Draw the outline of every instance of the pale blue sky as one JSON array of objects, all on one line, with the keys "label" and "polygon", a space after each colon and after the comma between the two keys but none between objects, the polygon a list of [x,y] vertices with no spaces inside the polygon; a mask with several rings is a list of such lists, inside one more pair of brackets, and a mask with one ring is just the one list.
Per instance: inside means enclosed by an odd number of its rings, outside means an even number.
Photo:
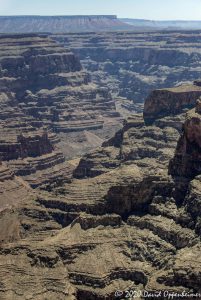
[{"label": "pale blue sky", "polygon": [[114,14],[120,17],[140,18],[162,20],[169,20],[173,19],[184,20],[201,20],[201,0],[0,0],[0,15],[27,15],[25,14],[34,15],[60,15],[105,14]]}]

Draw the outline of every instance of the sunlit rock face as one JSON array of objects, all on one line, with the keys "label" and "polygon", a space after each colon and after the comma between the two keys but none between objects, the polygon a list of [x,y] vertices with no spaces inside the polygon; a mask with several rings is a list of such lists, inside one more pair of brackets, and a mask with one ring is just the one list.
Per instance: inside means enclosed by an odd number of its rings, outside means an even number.
[{"label": "sunlit rock face", "polygon": [[177,86],[186,83],[186,84],[200,78],[201,62],[201,56],[200,31],[183,32],[173,31],[160,32],[152,31],[147,32],[138,28],[138,32],[131,31],[95,33],[80,33],[62,34],[52,35],[53,39],[69,48],[80,57],[83,67],[91,72],[93,80],[103,86],[107,86],[121,104],[131,111],[142,111],[142,105],[152,90]]},{"label": "sunlit rock face", "polygon": [[201,88],[196,83],[189,85],[184,85],[174,88],[155,90],[149,95],[145,101],[144,110],[143,115],[144,113],[144,118],[146,123],[153,123],[154,120],[163,117],[173,115],[173,116],[180,113],[185,109],[189,109],[194,107],[198,98],[201,96]]},{"label": "sunlit rock face", "polygon": [[42,32],[52,32],[56,33],[67,32],[84,32],[120,30],[132,30],[134,27],[119,20],[115,15],[90,15],[92,16],[84,15],[73,16],[10,16],[0,17],[0,21],[1,33],[22,33],[27,32],[31,33]]},{"label": "sunlit rock face", "polygon": [[[79,159],[75,159],[68,163],[64,163],[64,155],[58,149],[58,136],[61,130],[72,129],[72,123],[80,133],[84,120],[98,122],[100,115],[105,117],[101,120],[111,122],[118,118],[113,110],[114,102],[107,89],[91,86],[88,76],[79,70],[58,73],[49,53],[44,62],[52,61],[33,90],[34,82],[30,80],[29,89],[22,89],[25,78],[12,77],[16,68],[8,64],[8,77],[2,77],[0,128],[1,135],[0,144],[0,219],[0,298],[7,300],[43,299],[76,300],[108,300],[115,299],[116,291],[122,291],[121,299],[125,299],[127,287],[140,291],[180,293],[201,293],[200,269],[201,271],[200,242],[201,224],[200,220],[201,208],[201,183],[199,167],[200,153],[200,102],[195,100],[199,93],[200,84],[181,88],[176,92],[165,89],[159,93],[156,105],[153,101],[153,93],[146,101],[146,113],[142,114],[134,114],[125,121],[123,127],[99,147]],[[45,53],[47,48],[54,53],[58,46],[44,36],[36,38],[42,43]],[[35,48],[36,41],[20,37],[20,47],[15,49],[14,53],[30,44]],[[158,108],[166,107],[166,103],[171,104],[164,116]],[[54,79],[50,88],[44,87],[50,77]],[[87,131],[86,135],[98,144],[93,134]],[[152,122],[147,122],[146,115],[150,111]],[[21,67],[17,68],[22,77],[23,59]],[[64,71],[63,59],[59,58],[58,69],[61,62]],[[195,107],[185,115],[190,106]],[[55,72],[53,78],[48,72]],[[179,98],[172,96],[178,93]],[[7,37],[6,44],[11,37]],[[31,76],[27,70],[27,76]],[[52,133],[54,127],[56,132]]]},{"label": "sunlit rock face", "polygon": [[[91,82],[90,75],[82,69],[79,59],[69,50],[57,44],[45,34],[40,35],[34,34],[20,34],[16,35],[0,35],[0,131],[1,135],[0,146],[0,156],[3,161],[7,161],[10,167],[16,175],[24,176],[33,187],[41,184],[68,177],[70,166],[63,166],[66,157],[75,157],[90,149],[100,145],[106,136],[111,136],[116,129],[121,127],[121,118],[115,107],[115,103],[108,90]],[[95,136],[97,131],[99,136]]]}]

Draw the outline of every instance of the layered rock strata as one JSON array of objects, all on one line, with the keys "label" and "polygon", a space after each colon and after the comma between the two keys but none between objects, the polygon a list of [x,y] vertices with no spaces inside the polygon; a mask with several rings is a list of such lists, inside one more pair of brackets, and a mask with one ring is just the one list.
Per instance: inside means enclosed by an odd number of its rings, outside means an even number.
[{"label": "layered rock strata", "polygon": [[[7,219],[15,218],[17,234],[9,233],[7,226],[1,238],[2,242],[0,250],[0,279],[2,283],[0,293],[2,299],[24,299],[28,298],[39,299],[68,299],[87,300],[116,299],[117,290],[122,292],[118,299],[125,299],[127,289],[138,291],[141,299],[146,299],[144,291],[151,293],[152,300],[161,292],[159,299],[163,299],[167,293],[176,293],[176,299],[180,299],[180,293],[185,292],[188,298],[195,294],[199,297],[201,284],[200,277],[201,266],[200,255],[200,197],[201,193],[200,176],[195,174],[189,179],[188,173],[176,174],[168,174],[169,159],[177,159],[177,149],[174,158],[174,153],[179,136],[184,140],[184,134],[181,130],[183,121],[188,133],[188,138],[193,138],[192,145],[194,154],[199,152],[199,122],[185,121],[185,112],[178,115],[156,119],[151,126],[144,123],[142,115],[134,115],[125,122],[123,129],[118,132],[100,148],[82,159],[75,171],[71,182],[45,191],[37,192],[30,200],[20,202],[12,211],[8,211],[6,217],[1,219],[4,225]],[[201,110],[198,102],[195,115]],[[6,239],[6,232],[10,239]],[[16,239],[12,240],[13,235]]]},{"label": "layered rock strata", "polygon": [[192,84],[188,85],[183,85],[178,87],[158,90],[154,90],[145,101],[143,116],[144,114],[144,119],[146,123],[152,123],[156,119],[166,116],[175,115],[181,113],[185,108],[189,109],[195,106],[197,100],[201,95],[201,90],[200,86],[199,81],[195,81],[193,85]]},{"label": "layered rock strata", "polygon": [[6,90],[15,93],[18,104],[21,109],[26,115],[30,115],[50,126],[58,132],[89,129],[102,127],[104,123],[104,117],[119,117],[115,110],[115,106],[110,94],[106,88],[100,88],[92,83],[90,81],[89,75],[85,72],[81,71],[81,66],[79,60],[69,51],[59,46],[54,42],[45,36],[29,35],[14,36],[2,36],[0,40],[1,52],[1,72],[2,90]]},{"label": "layered rock strata", "polygon": [[0,157],[3,161],[7,161],[9,166],[15,174],[21,176],[34,187],[59,181],[70,176],[73,166],[64,163],[65,159],[61,151],[65,149],[64,153],[68,158],[86,150],[86,144],[81,151],[82,141],[79,135],[75,136],[74,145],[68,142],[71,133],[78,132],[84,132],[81,136],[91,131],[98,131],[100,138],[94,133],[90,147],[94,148],[93,139],[97,139],[98,146],[111,129],[111,133],[119,127],[120,116],[115,110],[114,101],[106,88],[99,87],[91,82],[89,74],[82,70],[80,62],[72,52],[59,46],[46,35],[26,34],[22,35],[0,35],[0,131],[1,135],[0,142]]},{"label": "layered rock strata", "polygon": [[[108,86],[114,95],[120,97],[119,103],[131,111],[142,111],[142,107],[138,105],[133,105],[133,103],[143,103],[146,98],[153,89],[160,88],[173,87],[184,83],[188,83],[195,79],[199,79],[200,75],[200,31],[186,31],[146,32],[117,32],[95,33],[77,33],[54,35],[53,38],[66,46],[71,48],[80,58],[83,66],[92,73],[92,78],[97,82],[103,86]],[[133,100],[128,102],[127,100]]]},{"label": "layered rock strata", "polygon": [[[43,123],[34,119],[34,118],[27,115],[19,108],[13,95],[5,92],[1,94],[1,103],[0,132],[1,136],[0,141],[0,156],[2,161],[6,162],[15,175],[20,175],[27,179],[32,186],[36,187],[48,182],[50,183],[56,180],[56,173],[53,177],[55,166],[57,169],[57,175],[60,180],[69,174],[71,167],[69,164],[64,163],[65,158],[61,152],[55,147],[55,143],[60,142],[57,136],[46,129],[43,128]],[[40,172],[40,178],[37,176],[38,172]],[[30,179],[34,177],[34,180]]]}]

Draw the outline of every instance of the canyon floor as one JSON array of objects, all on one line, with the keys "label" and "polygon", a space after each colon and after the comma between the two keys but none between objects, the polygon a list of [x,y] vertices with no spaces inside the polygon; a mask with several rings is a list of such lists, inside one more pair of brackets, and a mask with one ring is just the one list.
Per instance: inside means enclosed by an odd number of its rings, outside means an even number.
[{"label": "canyon floor", "polygon": [[171,295],[176,299],[201,299],[201,241],[201,96],[199,31],[194,32],[138,33],[129,32],[58,34],[5,34],[0,36],[0,240],[0,299],[5,300],[68,300],[107,300],[132,298],[133,292],[137,292],[138,299],[146,299],[149,292],[149,299],[170,299]]}]

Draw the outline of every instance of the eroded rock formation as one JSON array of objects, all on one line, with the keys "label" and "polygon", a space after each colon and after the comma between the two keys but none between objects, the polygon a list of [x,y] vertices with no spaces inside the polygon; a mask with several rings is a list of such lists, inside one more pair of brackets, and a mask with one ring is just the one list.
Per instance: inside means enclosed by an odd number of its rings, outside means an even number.
[{"label": "eroded rock formation", "polygon": [[[59,181],[68,176],[74,166],[64,163],[64,156],[73,157],[95,146],[100,145],[105,137],[111,136],[114,131],[121,126],[121,119],[115,108],[115,104],[107,88],[100,87],[91,82],[89,74],[83,70],[79,60],[72,52],[58,45],[45,35],[26,34],[22,35],[6,35],[0,36],[0,131],[1,136],[0,143],[0,157],[3,161],[7,161],[9,166],[14,173],[21,176],[34,187],[51,182]],[[72,143],[72,136],[73,132],[84,132],[75,136]],[[90,146],[86,145],[88,140],[91,140]],[[93,131],[98,131],[98,137]]]},{"label": "eroded rock formation", "polygon": [[[165,117],[155,118],[151,125],[145,124],[142,115],[133,115],[125,123],[122,129],[95,151],[84,156],[76,168],[72,180],[55,187],[48,191],[40,190],[35,191],[31,198],[20,201],[12,209],[4,210],[1,221],[5,229],[1,235],[0,261],[1,269],[0,278],[1,282],[0,297],[6,300],[15,297],[16,300],[29,298],[38,299],[75,299],[79,300],[114,299],[116,289],[124,292],[119,298],[124,300],[127,288],[143,292],[145,290],[151,293],[160,292],[163,300],[164,292],[185,293],[201,293],[200,272],[201,268],[200,251],[200,234],[201,230],[200,215],[201,210],[200,199],[201,191],[200,174],[194,174],[191,178],[184,172],[175,176],[168,174],[169,162],[172,157],[171,165],[177,159],[178,147],[176,148],[178,139],[187,141],[187,135],[193,154],[198,153],[200,125],[200,102],[197,103],[196,111],[189,112],[190,116],[185,122],[185,112],[188,105],[184,107],[181,99],[182,111]],[[6,225],[7,220],[13,220],[14,227]],[[9,180],[19,180],[19,178],[13,177]],[[182,134],[182,123],[185,128]]]},{"label": "eroded rock formation", "polygon": [[[173,90],[156,91],[147,99],[144,114],[134,114],[125,121],[123,127],[111,139],[111,131],[103,145],[79,159],[65,163],[63,154],[58,149],[58,136],[67,138],[68,130],[72,133],[85,131],[85,137],[92,138],[97,145],[107,133],[102,132],[100,126],[109,126],[120,121],[119,116],[116,112],[114,101],[106,88],[101,88],[91,82],[88,73],[82,70],[79,60],[69,51],[61,47],[44,35],[20,35],[0,37],[1,78],[0,95],[0,129],[1,133],[0,146],[0,197],[0,223],[1,227],[0,240],[0,298],[8,300],[37,299],[84,300],[115,299],[115,290],[124,291],[120,298],[125,299],[125,292],[128,288],[152,292],[201,293],[201,280],[200,237],[201,229],[200,214],[201,210],[200,157],[200,103],[185,116],[187,109],[196,105],[196,99],[200,94],[200,82]],[[96,139],[92,132],[85,130],[93,127],[100,134],[100,141]],[[159,98],[152,97],[160,93]],[[60,143],[69,142],[63,139]]]},{"label": "eroded rock formation", "polygon": [[143,114],[146,123],[152,123],[156,119],[166,116],[179,114],[186,108],[190,109],[195,106],[196,101],[201,95],[201,90],[199,80],[192,85],[184,85],[177,87],[168,89],[154,90],[145,101],[144,110]]},{"label": "eroded rock formation", "polygon": [[147,32],[124,32],[88,33],[82,34],[78,33],[54,35],[53,38],[68,47],[80,57],[83,66],[92,73],[92,78],[101,85],[107,86],[118,99],[117,103],[130,110],[136,111],[142,111],[141,105],[152,90],[158,88],[163,88],[176,86],[200,78],[200,31],[191,32],[185,31],[181,32],[177,31],[159,32]]},{"label": "eroded rock formation", "polygon": [[170,174],[177,176],[185,176],[190,178],[194,178],[195,176],[200,174],[201,170],[201,101],[197,99],[196,107],[188,112],[186,120],[183,126],[183,131],[181,136],[178,142],[174,158],[171,160],[169,168]]},{"label": "eroded rock formation", "polygon": [[2,90],[8,89],[11,92],[15,93],[16,101],[23,112],[41,121],[45,124],[50,126],[58,132],[89,129],[96,128],[102,128],[104,123],[104,117],[113,117],[118,115],[115,111],[114,101],[106,88],[100,88],[91,82],[88,74],[82,71],[81,65],[79,61],[72,52],[61,47],[51,40],[46,36],[28,35],[14,36],[10,35],[1,37],[1,47],[5,50],[1,52],[1,70]]}]

